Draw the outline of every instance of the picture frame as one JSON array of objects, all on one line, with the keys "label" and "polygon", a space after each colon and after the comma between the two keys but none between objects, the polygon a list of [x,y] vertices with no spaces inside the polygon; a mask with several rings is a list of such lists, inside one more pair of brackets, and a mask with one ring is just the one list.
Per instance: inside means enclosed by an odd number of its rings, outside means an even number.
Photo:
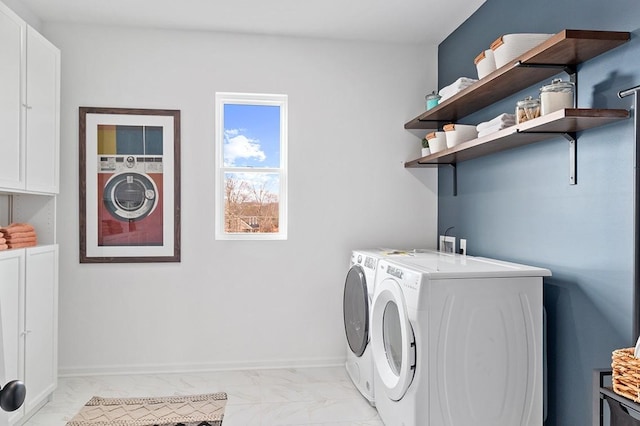
[{"label": "picture frame", "polygon": [[115,263],[180,262],[180,110],[79,107],[79,263]]}]

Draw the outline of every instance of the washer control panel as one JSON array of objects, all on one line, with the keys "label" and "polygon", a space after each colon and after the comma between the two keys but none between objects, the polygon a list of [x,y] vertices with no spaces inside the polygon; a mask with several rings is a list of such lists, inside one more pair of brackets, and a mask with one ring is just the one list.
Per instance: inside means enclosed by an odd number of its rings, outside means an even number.
[{"label": "washer control panel", "polygon": [[163,173],[162,161],[162,157],[156,156],[130,155],[98,155],[98,173],[115,173],[131,171],[137,171],[143,173]]}]

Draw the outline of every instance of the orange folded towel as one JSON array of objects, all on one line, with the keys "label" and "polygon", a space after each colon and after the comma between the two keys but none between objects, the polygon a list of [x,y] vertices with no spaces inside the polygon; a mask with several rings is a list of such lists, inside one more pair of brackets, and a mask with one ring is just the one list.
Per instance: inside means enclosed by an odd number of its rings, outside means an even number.
[{"label": "orange folded towel", "polygon": [[6,244],[10,245],[14,244],[23,243],[28,243],[30,242],[37,243],[37,238],[34,236],[30,237],[10,239],[7,239]]},{"label": "orange folded towel", "polygon": [[5,227],[0,227],[0,250],[19,248],[32,247],[37,245],[37,238],[35,228],[31,225],[27,223],[13,223]]},{"label": "orange folded towel", "polygon": [[20,248],[33,247],[37,245],[37,244],[34,240],[33,242],[29,242],[19,243],[8,244],[8,248],[13,249]]},{"label": "orange folded towel", "polygon": [[21,232],[30,232],[35,231],[34,227],[31,225],[27,223],[13,223],[5,227],[1,228],[0,229],[6,234],[11,234]]},{"label": "orange folded towel", "polygon": [[19,232],[15,233],[7,234],[5,238],[6,240],[10,240],[24,238],[35,238],[37,234],[33,231],[29,231],[31,232]]}]

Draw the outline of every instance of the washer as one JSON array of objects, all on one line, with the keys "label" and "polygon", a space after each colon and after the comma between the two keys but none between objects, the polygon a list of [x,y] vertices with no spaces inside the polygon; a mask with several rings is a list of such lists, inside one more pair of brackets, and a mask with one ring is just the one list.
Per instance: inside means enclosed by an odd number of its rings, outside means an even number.
[{"label": "washer", "polygon": [[382,421],[389,426],[449,426],[542,425],[543,418],[543,332],[542,277],[551,275],[549,270],[476,257],[433,252],[410,258],[381,259],[376,276],[371,321],[371,347],[374,364],[375,403]]},{"label": "washer", "polygon": [[356,387],[371,405],[375,405],[373,381],[373,360],[370,347],[370,333],[371,303],[373,298],[375,277],[379,260],[392,256],[396,257],[407,255],[412,255],[412,251],[407,251],[379,248],[373,249],[354,250],[351,255],[350,266],[345,280],[343,300],[343,308],[344,324],[347,343],[347,352],[346,369],[349,376]]}]

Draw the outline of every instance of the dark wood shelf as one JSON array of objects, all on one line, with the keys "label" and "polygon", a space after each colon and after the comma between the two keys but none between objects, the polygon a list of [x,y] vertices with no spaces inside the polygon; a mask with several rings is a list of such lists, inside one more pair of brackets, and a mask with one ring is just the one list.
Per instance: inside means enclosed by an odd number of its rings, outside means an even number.
[{"label": "dark wood shelf", "polygon": [[[574,30],[563,30],[537,46],[432,109],[423,113],[404,125],[405,129],[437,129],[443,125],[457,120],[557,74],[562,70],[562,66],[573,66],[588,60],[623,44],[630,40],[630,32]],[[517,66],[518,62],[527,65],[554,65],[557,67],[539,67]]]},{"label": "dark wood shelf", "polygon": [[557,134],[578,132],[629,118],[629,111],[622,109],[580,109],[576,108],[559,110],[549,114],[499,131],[480,138],[474,139],[428,156],[404,163],[405,168],[430,167],[441,164],[453,164],[537,142],[550,138]]}]

